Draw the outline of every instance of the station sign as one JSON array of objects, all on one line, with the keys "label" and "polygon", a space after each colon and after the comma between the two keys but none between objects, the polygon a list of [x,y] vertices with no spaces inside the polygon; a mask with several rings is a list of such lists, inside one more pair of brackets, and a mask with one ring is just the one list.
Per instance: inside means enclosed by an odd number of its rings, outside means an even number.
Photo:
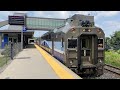
[{"label": "station sign", "polygon": [[26,32],[27,30],[25,26],[23,28],[23,32]]},{"label": "station sign", "polygon": [[25,17],[23,16],[9,16],[8,21],[9,24],[12,25],[25,25]]}]

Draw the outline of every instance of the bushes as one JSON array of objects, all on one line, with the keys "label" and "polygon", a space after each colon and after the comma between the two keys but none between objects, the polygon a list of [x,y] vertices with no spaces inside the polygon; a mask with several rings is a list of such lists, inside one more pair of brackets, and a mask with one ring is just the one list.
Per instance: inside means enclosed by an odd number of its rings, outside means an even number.
[{"label": "bushes", "polygon": [[105,63],[110,64],[115,66],[120,67],[120,50],[115,51],[111,50],[113,51],[108,51],[110,52],[106,51],[105,54]]},{"label": "bushes", "polygon": [[120,50],[115,51],[119,54],[120,54]]}]

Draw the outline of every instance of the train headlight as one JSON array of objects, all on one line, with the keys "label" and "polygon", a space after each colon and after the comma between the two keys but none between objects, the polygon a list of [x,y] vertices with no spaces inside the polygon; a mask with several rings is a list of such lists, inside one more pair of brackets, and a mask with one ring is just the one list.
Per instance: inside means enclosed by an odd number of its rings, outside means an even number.
[{"label": "train headlight", "polygon": [[91,29],[87,30],[90,32],[91,32]]},{"label": "train headlight", "polygon": [[85,32],[85,29],[81,30],[84,32]]}]

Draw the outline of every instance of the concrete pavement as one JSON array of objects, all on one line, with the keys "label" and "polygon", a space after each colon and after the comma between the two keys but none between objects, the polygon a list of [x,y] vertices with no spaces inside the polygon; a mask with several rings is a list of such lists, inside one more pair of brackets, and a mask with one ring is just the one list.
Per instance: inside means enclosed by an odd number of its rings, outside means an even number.
[{"label": "concrete pavement", "polygon": [[48,61],[45,61],[41,54],[40,54],[36,48],[28,48],[30,49],[25,49],[21,52],[18,55],[6,69],[0,74],[0,78],[3,79],[7,78],[14,79],[59,79],[59,78],[48,63],[46,62]]}]

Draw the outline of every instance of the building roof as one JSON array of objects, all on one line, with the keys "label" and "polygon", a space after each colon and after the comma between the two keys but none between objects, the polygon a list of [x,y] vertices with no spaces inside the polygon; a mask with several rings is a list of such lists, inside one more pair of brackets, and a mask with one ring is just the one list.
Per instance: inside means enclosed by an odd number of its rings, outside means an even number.
[{"label": "building roof", "polygon": [[[21,30],[0,30],[1,33],[6,32],[21,32]],[[29,30],[27,30],[26,33],[29,32],[33,32],[35,31]]]},{"label": "building roof", "polygon": [[19,31],[23,30],[23,26],[15,25],[9,25],[8,30],[21,30]]}]

